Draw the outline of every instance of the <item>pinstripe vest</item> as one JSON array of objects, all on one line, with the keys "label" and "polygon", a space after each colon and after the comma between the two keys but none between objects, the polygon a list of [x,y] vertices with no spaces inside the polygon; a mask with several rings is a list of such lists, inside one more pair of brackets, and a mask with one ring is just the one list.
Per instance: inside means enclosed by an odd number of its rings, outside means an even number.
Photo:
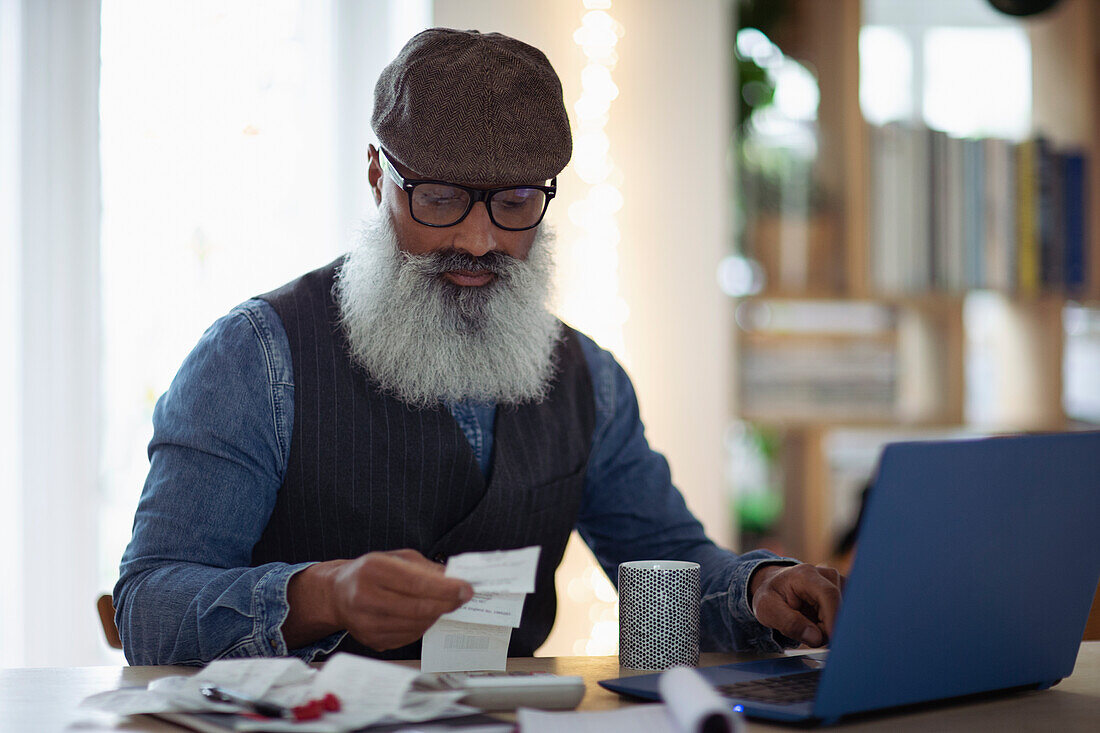
[{"label": "pinstripe vest", "polygon": [[[484,478],[468,440],[447,408],[416,409],[382,392],[351,358],[333,293],[334,275],[342,259],[260,297],[270,303],[283,322],[289,340],[294,372],[294,419],[287,471],[269,522],[252,553],[253,566],[276,561],[294,563],[356,557],[366,552],[410,548],[438,561],[456,553],[542,545],[534,593],[526,597],[521,626],[512,632],[509,656],[530,656],[548,635],[556,613],[554,575],[578,512],[594,426],[593,388],[579,341],[568,327],[554,355],[559,367],[549,399],[540,403],[497,407],[491,479]],[[347,635],[338,649],[386,659],[419,659],[420,642],[383,653],[373,652]]]}]

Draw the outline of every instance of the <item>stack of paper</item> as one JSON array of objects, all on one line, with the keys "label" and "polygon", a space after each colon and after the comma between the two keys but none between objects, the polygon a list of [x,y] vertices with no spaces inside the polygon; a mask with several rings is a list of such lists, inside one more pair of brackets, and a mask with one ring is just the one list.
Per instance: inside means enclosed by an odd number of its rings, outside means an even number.
[{"label": "stack of paper", "polygon": [[454,691],[428,692],[410,689],[418,671],[406,667],[359,656],[341,653],[335,655],[318,671],[296,658],[271,658],[215,661],[194,676],[176,676],[157,679],[145,689],[123,689],[97,694],[85,699],[81,706],[118,715],[157,714],[167,717],[192,713],[241,713],[241,708],[231,704],[213,702],[202,696],[200,689],[204,684],[215,684],[238,693],[288,707],[296,706],[329,693],[335,694],[341,701],[341,709],[312,721],[261,720],[233,717],[226,722],[226,728],[242,731],[294,731],[302,733],[340,733],[383,722],[414,722],[476,713],[475,709],[456,703],[463,693]]},{"label": "stack of paper", "polygon": [[475,594],[472,599],[456,611],[446,614],[428,630],[423,639],[421,665],[421,672],[443,672],[505,669],[511,630],[519,626],[526,594],[533,592],[540,548],[535,546],[517,550],[461,554],[449,558],[445,573],[449,577],[461,578],[472,584]]}]

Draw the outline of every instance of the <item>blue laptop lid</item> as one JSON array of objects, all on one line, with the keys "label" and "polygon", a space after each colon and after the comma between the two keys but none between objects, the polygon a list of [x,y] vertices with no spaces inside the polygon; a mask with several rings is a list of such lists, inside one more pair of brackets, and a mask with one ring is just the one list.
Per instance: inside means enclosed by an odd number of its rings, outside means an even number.
[{"label": "blue laptop lid", "polygon": [[831,651],[814,706],[814,716],[831,720],[844,714],[1018,686],[1052,683],[1071,674],[1100,570],[1100,432],[990,438],[982,440],[891,444],[885,448],[861,525],[856,556],[831,645]]}]

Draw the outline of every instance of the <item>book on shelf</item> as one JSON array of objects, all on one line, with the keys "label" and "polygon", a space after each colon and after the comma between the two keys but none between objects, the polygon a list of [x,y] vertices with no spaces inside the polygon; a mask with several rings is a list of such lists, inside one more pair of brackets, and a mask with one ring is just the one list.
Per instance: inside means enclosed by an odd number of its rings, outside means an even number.
[{"label": "book on shelf", "polygon": [[960,248],[963,256],[964,284],[967,289],[979,288],[986,280],[984,260],[985,174],[984,146],[980,140],[965,140],[963,144],[962,246]]},{"label": "book on shelf", "polygon": [[1086,282],[1085,270],[1086,248],[1085,222],[1086,218],[1086,159],[1082,153],[1067,153],[1064,158],[1063,167],[1063,193],[1065,210],[1064,227],[1065,244],[1064,261],[1064,275],[1066,284],[1071,292],[1078,292],[1084,289]]},{"label": "book on shelf", "polygon": [[888,421],[896,418],[898,367],[897,317],[896,308],[869,301],[804,301],[777,299],[763,299],[744,302],[737,309],[737,323],[743,335],[739,345],[739,384],[740,412],[750,418],[786,422],[845,421]]},{"label": "book on shelf", "polygon": [[947,290],[958,291],[965,289],[965,262],[963,218],[963,204],[965,193],[965,141],[948,135],[946,147],[946,162],[947,168],[945,198],[946,209],[944,218],[947,228],[944,234],[946,245],[946,261],[945,265]]},{"label": "book on shelf", "polygon": [[1005,139],[988,138],[983,140],[985,167],[984,197],[985,201],[984,213],[985,223],[982,248],[984,259],[985,285],[990,288],[1008,292],[1016,288],[1016,273],[1013,266],[1017,259],[1017,230],[1015,223],[1016,158],[1013,145]]},{"label": "book on shelf", "polygon": [[1042,293],[1077,294],[1086,286],[1087,234],[1087,158],[1080,149],[1059,149],[1042,137],[1017,142],[993,138],[959,138],[922,126],[894,123],[870,129],[871,188],[869,217],[871,278],[875,290],[889,294],[921,293],[930,291],[957,292],[985,287],[1032,296]]},{"label": "book on shelf", "polygon": [[1018,289],[1021,294],[1030,295],[1037,293],[1039,288],[1039,252],[1037,216],[1038,193],[1037,176],[1038,163],[1037,158],[1038,148],[1036,140],[1024,140],[1017,146],[1017,237]]},{"label": "book on shelf", "polygon": [[897,401],[897,356],[895,343],[859,339],[848,342],[748,342],[743,344],[740,362],[740,412],[758,419],[807,421],[820,420],[894,420]]}]

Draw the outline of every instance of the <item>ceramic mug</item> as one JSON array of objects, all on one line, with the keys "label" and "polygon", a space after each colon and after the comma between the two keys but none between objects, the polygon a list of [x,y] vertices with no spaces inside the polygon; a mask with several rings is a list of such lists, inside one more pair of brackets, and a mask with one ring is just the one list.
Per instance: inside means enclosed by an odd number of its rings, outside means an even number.
[{"label": "ceramic mug", "polygon": [[678,666],[697,666],[699,653],[700,565],[693,562],[666,560],[624,562],[618,567],[619,616],[619,658],[621,666],[633,669],[658,670]]}]

